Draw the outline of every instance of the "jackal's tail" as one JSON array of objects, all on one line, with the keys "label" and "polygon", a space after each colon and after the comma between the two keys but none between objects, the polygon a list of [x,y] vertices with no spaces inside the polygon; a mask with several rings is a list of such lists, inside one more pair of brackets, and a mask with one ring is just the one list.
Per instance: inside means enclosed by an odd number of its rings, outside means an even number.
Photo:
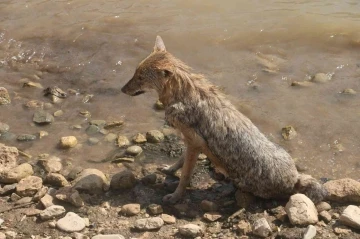
[{"label": "jackal's tail", "polygon": [[296,192],[305,194],[308,197],[315,203],[317,203],[323,200],[328,194],[327,190],[325,189],[321,183],[314,178],[309,175],[303,174],[299,174],[298,183],[297,181],[296,188]]}]

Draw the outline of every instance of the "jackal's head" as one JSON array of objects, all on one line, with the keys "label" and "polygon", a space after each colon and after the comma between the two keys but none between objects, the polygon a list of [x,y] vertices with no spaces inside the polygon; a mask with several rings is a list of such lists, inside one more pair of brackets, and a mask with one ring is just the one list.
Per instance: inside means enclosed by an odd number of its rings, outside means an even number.
[{"label": "jackal's head", "polygon": [[146,92],[148,90],[155,89],[160,94],[166,81],[171,77],[173,65],[172,61],[173,57],[167,52],[163,41],[160,36],[157,36],[155,42],[154,51],[146,58],[139,64],[132,78],[126,85],[122,87],[121,91],[126,94],[133,96],[139,95]]}]

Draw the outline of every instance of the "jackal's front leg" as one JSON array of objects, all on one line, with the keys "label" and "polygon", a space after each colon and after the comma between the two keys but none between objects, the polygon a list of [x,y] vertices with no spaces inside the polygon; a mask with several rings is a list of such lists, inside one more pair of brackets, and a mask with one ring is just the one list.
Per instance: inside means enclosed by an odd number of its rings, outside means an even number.
[{"label": "jackal's front leg", "polygon": [[168,175],[174,175],[178,169],[179,169],[183,166],[184,162],[184,155],[182,155],[180,159],[177,162],[170,166],[171,165],[165,165],[167,164],[161,165],[160,167],[156,168],[161,172]]},{"label": "jackal's front leg", "polygon": [[184,159],[184,163],[182,167],[180,182],[177,188],[174,193],[166,195],[163,199],[164,202],[173,203],[174,203],[180,199],[183,195],[186,189],[186,187],[189,183],[195,166],[197,161],[198,156],[200,152],[200,150],[196,148],[188,147],[186,151],[186,154]]}]

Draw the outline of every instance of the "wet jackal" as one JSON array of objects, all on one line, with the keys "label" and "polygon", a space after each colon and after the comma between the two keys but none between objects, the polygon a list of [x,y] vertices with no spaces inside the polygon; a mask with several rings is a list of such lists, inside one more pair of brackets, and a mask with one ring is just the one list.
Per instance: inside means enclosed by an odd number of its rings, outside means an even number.
[{"label": "wet jackal", "polygon": [[138,95],[152,89],[157,91],[159,98],[165,107],[165,115],[167,122],[182,133],[187,148],[184,159],[163,170],[171,174],[182,166],[180,183],[174,193],[165,196],[162,200],[174,203],[183,195],[188,184],[200,152],[206,154],[216,169],[234,181],[237,187],[242,190],[263,198],[282,198],[287,197],[296,192],[304,193],[315,202],[322,200],[326,193],[321,184],[309,175],[299,174],[291,157],[285,150],[268,140],[251,121],[234,107],[217,88],[206,80],[203,75],[191,73],[191,68],[167,52],[163,40],[158,36],[155,43],[154,51],[139,64],[132,79],[122,88],[122,92],[132,96]]}]

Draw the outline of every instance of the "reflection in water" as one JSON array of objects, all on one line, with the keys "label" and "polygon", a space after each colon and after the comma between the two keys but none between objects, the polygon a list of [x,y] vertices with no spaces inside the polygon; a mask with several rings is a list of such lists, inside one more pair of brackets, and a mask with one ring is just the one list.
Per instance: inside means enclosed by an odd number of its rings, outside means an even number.
[{"label": "reflection in water", "polygon": [[[163,126],[163,113],[152,109],[157,96],[152,92],[132,99],[120,93],[119,89],[131,77],[136,66],[151,51],[156,34],[161,35],[170,51],[198,71],[205,74],[228,93],[234,103],[247,115],[274,141],[282,145],[312,174],[319,177],[358,177],[360,148],[360,101],[359,94],[347,95],[338,93],[348,88],[360,92],[360,63],[358,57],[360,46],[360,18],[358,1],[221,1],[136,1],[115,1],[81,0],[47,1],[41,0],[23,1],[5,0],[0,2],[0,73],[1,85],[8,89],[13,100],[12,105],[0,107],[0,121],[9,124],[13,133],[35,133],[42,129],[49,132],[47,139],[24,143],[13,140],[7,142],[34,155],[45,153],[55,154],[79,164],[90,160],[99,161],[115,147],[103,141],[103,135],[96,135],[102,144],[90,147],[85,143],[88,138],[83,129],[76,131],[69,127],[78,123],[85,128],[89,119],[79,115],[80,111],[89,111],[94,119],[103,119],[108,121],[125,119],[126,124],[120,133],[129,136]],[[56,85],[63,89],[73,89],[78,92],[47,110],[52,113],[60,109],[65,113],[51,125],[40,128],[32,124],[33,110],[24,109],[23,104],[33,99],[48,102],[39,88],[21,88],[25,77],[46,87]],[[57,147],[59,138],[65,135],[74,135],[83,143],[82,148],[68,152],[61,152]],[[290,86],[293,81],[307,81],[318,72],[333,76],[326,83],[312,83],[296,86]],[[281,127],[293,125],[299,134],[291,141],[283,141],[280,134]],[[87,94],[95,94],[87,104],[81,100]]]}]

